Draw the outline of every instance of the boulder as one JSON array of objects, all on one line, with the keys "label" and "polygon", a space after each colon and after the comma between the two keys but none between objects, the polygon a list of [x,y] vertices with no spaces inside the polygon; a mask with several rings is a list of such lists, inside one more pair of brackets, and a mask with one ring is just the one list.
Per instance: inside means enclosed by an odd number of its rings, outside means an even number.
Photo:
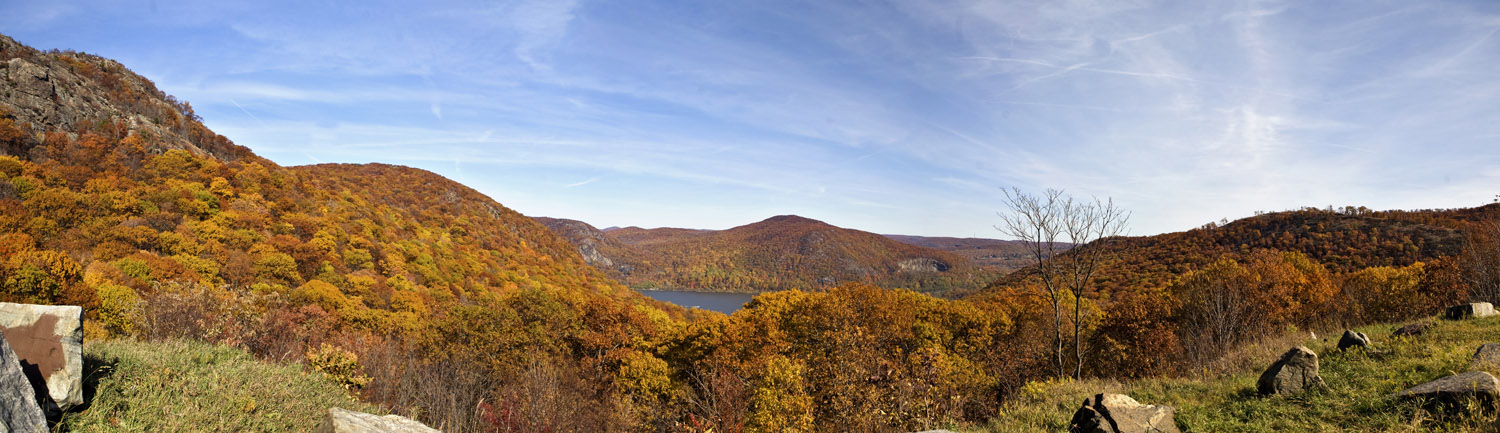
[{"label": "boulder", "polygon": [[1263,395],[1297,393],[1309,388],[1323,385],[1324,382],[1319,375],[1318,355],[1302,345],[1288,351],[1262,374],[1257,383],[1258,392]]},{"label": "boulder", "polygon": [[1337,347],[1340,350],[1345,350],[1351,348],[1364,348],[1368,346],[1370,342],[1369,338],[1363,333],[1357,332],[1347,329],[1338,342]]},{"label": "boulder", "polygon": [[389,415],[381,416],[333,407],[329,409],[327,416],[317,430],[318,433],[440,433],[440,431],[429,427],[419,422],[397,415]]},{"label": "boulder", "polygon": [[1392,336],[1401,337],[1413,337],[1422,335],[1429,329],[1435,325],[1432,322],[1424,321],[1404,325],[1393,332]]},{"label": "boulder", "polygon": [[1492,304],[1487,302],[1477,302],[1473,303],[1463,304],[1448,307],[1445,312],[1445,318],[1452,320],[1460,320],[1472,318],[1480,318],[1490,316],[1495,314],[1494,308]]},{"label": "boulder", "polygon": [[35,391],[22,369],[18,358],[4,339],[0,337],[0,431],[19,432],[48,432],[47,423],[43,413],[35,398]]},{"label": "boulder", "polygon": [[1098,394],[1085,400],[1072,419],[1069,433],[1181,433],[1174,421],[1174,407],[1163,405],[1143,405],[1126,395],[1118,394]]},{"label": "boulder", "polygon": [[31,380],[37,392],[37,402],[49,416],[55,416],[72,407],[83,403],[82,390],[82,308],[78,306],[53,306],[7,303],[0,303],[0,329],[19,359],[22,368]]},{"label": "boulder", "polygon": [[1477,399],[1485,401],[1493,401],[1496,395],[1500,395],[1500,381],[1487,372],[1472,371],[1442,378],[1398,392],[1395,396],[1399,398],[1417,398],[1424,399],[1431,403],[1455,405],[1469,399]]},{"label": "boulder", "polygon": [[1500,370],[1500,344],[1494,343],[1487,343],[1479,347],[1471,358],[1470,368],[1477,370]]}]

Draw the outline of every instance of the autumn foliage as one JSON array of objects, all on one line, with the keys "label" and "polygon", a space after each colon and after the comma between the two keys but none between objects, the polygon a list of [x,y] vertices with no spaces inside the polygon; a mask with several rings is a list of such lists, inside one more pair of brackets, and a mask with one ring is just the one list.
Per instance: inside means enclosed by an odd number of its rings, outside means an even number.
[{"label": "autumn foliage", "polygon": [[[658,431],[691,432],[832,431],[914,431],[985,419],[1029,381],[1049,377],[1050,308],[1038,291],[1034,272],[1021,270],[960,301],[935,298],[920,291],[973,285],[989,278],[948,255],[944,273],[902,272],[899,262],[932,254],[796,218],[706,237],[687,231],[618,230],[609,235],[621,242],[652,246],[625,281],[669,281],[675,287],[757,290],[807,288],[761,294],[733,316],[680,308],[647,299],[585,263],[577,248],[537,223],[462,185],[425,171],[381,164],[281,167],[207,130],[187,102],[176,100],[112,61],[79,53],[35,51],[0,37],[0,61],[20,60],[47,69],[58,83],[84,83],[58,92],[95,97],[102,109],[70,117],[66,127],[0,98],[0,301],[76,304],[86,308],[85,338],[195,339],[245,348],[263,359],[304,363],[366,399],[449,431]],[[1500,206],[1451,211],[1391,212],[1303,209],[1156,237],[1104,239],[1085,248],[1105,248],[1096,287],[1078,299],[1080,338],[1087,355],[1084,375],[1120,377],[1187,374],[1235,346],[1287,330],[1326,329],[1430,314],[1441,305],[1468,299],[1472,282],[1489,281],[1472,262],[1493,259],[1494,236],[1465,236],[1500,211]]]}]

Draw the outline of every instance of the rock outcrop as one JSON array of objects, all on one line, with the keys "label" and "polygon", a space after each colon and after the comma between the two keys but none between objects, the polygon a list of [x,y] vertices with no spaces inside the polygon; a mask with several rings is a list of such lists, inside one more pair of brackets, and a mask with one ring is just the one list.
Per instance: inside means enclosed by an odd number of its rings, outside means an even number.
[{"label": "rock outcrop", "polygon": [[1488,302],[1474,302],[1476,303],[1461,304],[1448,307],[1445,312],[1445,318],[1451,320],[1458,320],[1487,317],[1495,314],[1494,308],[1492,304]]},{"label": "rock outcrop", "polygon": [[21,367],[20,361],[4,339],[0,339],[0,431],[32,433],[48,432],[45,416],[35,398],[36,393]]},{"label": "rock outcrop", "polygon": [[1470,368],[1477,370],[1500,370],[1500,344],[1494,343],[1488,343],[1480,346],[1471,358]]},{"label": "rock outcrop", "polygon": [[1469,399],[1477,399],[1485,401],[1493,401],[1500,392],[1500,380],[1487,372],[1472,371],[1442,378],[1398,392],[1395,396],[1399,398],[1416,398],[1425,399],[1432,403],[1455,405]]},{"label": "rock outcrop", "polygon": [[[35,133],[46,131],[75,131],[81,126],[119,120],[132,131],[152,137],[147,143],[148,149],[154,153],[175,149],[183,149],[195,153],[207,153],[226,161],[250,155],[249,149],[229,143],[201,126],[189,105],[168,96],[148,80],[128,70],[116,61],[86,54],[68,52],[49,54],[26,46],[0,34],[0,80],[0,117],[12,118],[14,124]],[[14,155],[27,155],[31,146],[7,143],[0,146],[0,151]]]},{"label": "rock outcrop", "polygon": [[0,323],[4,336],[19,359],[21,367],[37,390],[37,402],[47,414],[57,414],[72,407],[83,403],[82,390],[82,308],[78,306],[53,306],[7,303],[0,303]]},{"label": "rock outcrop", "polygon": [[1263,395],[1282,394],[1294,394],[1310,388],[1323,385],[1324,381],[1319,375],[1318,355],[1302,345],[1288,351],[1262,374],[1257,383],[1258,392]]},{"label": "rock outcrop", "polygon": [[1119,394],[1099,394],[1086,400],[1074,416],[1069,429],[1069,433],[1181,433],[1174,421],[1174,407],[1163,405],[1144,405],[1125,395]]},{"label": "rock outcrop", "polygon": [[440,433],[440,431],[427,426],[419,422],[397,415],[388,415],[382,416],[336,408],[329,408],[328,413],[323,422],[316,431],[320,433]]},{"label": "rock outcrop", "polygon": [[1337,345],[1338,350],[1345,350],[1351,348],[1366,348],[1370,344],[1370,340],[1364,333],[1356,332],[1351,330],[1347,330],[1341,337]]},{"label": "rock outcrop", "polygon": [[1431,322],[1427,321],[1411,323],[1399,328],[1393,332],[1392,336],[1399,337],[1413,337],[1422,335],[1429,329],[1435,325]]},{"label": "rock outcrop", "polygon": [[897,264],[899,269],[904,272],[946,272],[951,266],[941,261],[930,258],[914,258],[899,261]]}]

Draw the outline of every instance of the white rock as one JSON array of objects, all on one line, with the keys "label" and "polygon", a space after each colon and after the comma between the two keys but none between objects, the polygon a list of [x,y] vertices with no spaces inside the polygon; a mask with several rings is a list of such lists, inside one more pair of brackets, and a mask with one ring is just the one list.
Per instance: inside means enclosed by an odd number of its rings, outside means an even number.
[{"label": "white rock", "polygon": [[436,433],[440,432],[421,423],[398,415],[388,415],[382,416],[336,408],[329,408],[328,415],[316,432],[321,433]]},{"label": "white rock", "polygon": [[83,403],[82,390],[82,308],[78,306],[54,306],[10,303],[0,303],[0,326],[3,330],[4,336],[22,363],[22,369],[36,368],[45,382],[51,402],[39,401],[45,412],[64,410]]}]

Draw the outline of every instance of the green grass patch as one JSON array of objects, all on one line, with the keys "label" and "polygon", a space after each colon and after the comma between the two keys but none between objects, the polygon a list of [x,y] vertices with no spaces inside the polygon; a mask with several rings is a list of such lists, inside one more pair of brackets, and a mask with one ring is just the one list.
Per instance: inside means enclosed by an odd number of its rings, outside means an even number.
[{"label": "green grass patch", "polygon": [[[1453,374],[1469,371],[1470,357],[1481,344],[1500,341],[1500,316],[1457,322],[1431,319],[1437,324],[1422,336],[1398,338],[1390,335],[1397,325],[1374,325],[1355,329],[1371,336],[1372,350],[1337,351],[1338,333],[1314,340],[1290,336],[1253,351],[1236,369],[1204,373],[1205,378],[1161,378],[1124,382],[1101,380],[1059,381],[1030,384],[987,424],[960,429],[972,432],[1003,432],[1066,431],[1071,417],[1085,398],[1097,392],[1124,393],[1145,404],[1166,404],[1176,408],[1176,422],[1186,432],[1492,432],[1500,430],[1494,405],[1470,404],[1456,408],[1423,408],[1422,403],[1390,397],[1398,391]],[[1295,344],[1303,344],[1319,354],[1320,372],[1328,386],[1296,395],[1260,397],[1254,387],[1263,369]]]},{"label": "green grass patch", "polygon": [[243,350],[193,341],[143,342],[128,339],[86,343],[84,350],[87,406],[84,410],[65,414],[57,428],[63,431],[97,432],[312,431],[321,421],[329,407],[335,406],[374,413],[375,407],[357,401],[338,385],[319,374],[305,371],[300,364],[280,365],[258,360]]}]

